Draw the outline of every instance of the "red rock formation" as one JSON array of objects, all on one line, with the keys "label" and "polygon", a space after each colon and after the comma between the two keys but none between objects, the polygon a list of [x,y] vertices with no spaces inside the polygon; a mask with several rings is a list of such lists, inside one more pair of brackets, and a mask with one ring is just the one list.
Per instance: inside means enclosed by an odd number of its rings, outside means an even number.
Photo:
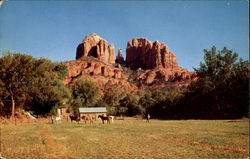
[{"label": "red rock formation", "polygon": [[99,36],[95,34],[91,34],[87,36],[86,36],[82,43],[78,45],[77,49],[76,58],[77,59],[81,59],[85,57],[90,56],[94,57],[99,60],[103,62],[108,64],[111,63],[115,63],[114,46],[112,45],[108,45],[108,42]]},{"label": "red rock formation", "polygon": [[88,60],[84,61],[78,60],[80,61],[69,61],[65,62],[68,67],[68,76],[65,78],[64,83],[66,84],[70,83],[74,83],[74,81],[80,78],[88,79],[93,81],[98,85],[99,85],[102,90],[105,90],[106,85],[118,85],[130,92],[134,92],[137,91],[137,87],[133,84],[132,84],[127,81],[128,77],[124,75],[121,69],[96,61],[92,61]]},{"label": "red rock formation", "polygon": [[136,80],[137,81],[139,81],[142,85],[144,84],[146,85],[154,83],[161,83],[161,84],[165,82],[175,83],[179,83],[179,86],[186,86],[190,84],[193,80],[196,80],[196,74],[185,69],[179,68],[181,69],[175,69],[174,71],[170,69],[160,68],[156,69],[151,69],[147,70],[144,72],[137,75]]},{"label": "red rock formation", "polygon": [[116,63],[123,64],[125,63],[124,59],[122,55],[122,50],[120,49],[118,49],[118,54],[115,61]]},{"label": "red rock formation", "polygon": [[[136,85],[129,82],[130,81],[137,84],[140,88],[147,89],[147,88],[156,89],[176,88],[184,86],[188,86],[191,82],[197,78],[195,73],[189,71],[178,66],[174,53],[170,51],[166,45],[157,41],[152,43],[151,41],[141,38],[128,41],[126,52],[126,64],[130,67],[128,68],[124,68],[120,65],[116,66],[110,64],[114,62],[114,47],[109,45],[106,40],[95,34],[91,34],[86,37],[77,49],[76,59],[82,59],[80,60],[66,62],[69,74],[64,81],[65,84],[72,83],[79,78],[85,78],[94,81],[103,91],[111,85],[117,85],[121,86],[126,90],[130,92],[136,92],[138,88]],[[121,64],[124,63],[121,50],[119,48],[116,62]],[[138,70],[130,70],[130,68],[134,69]]]},{"label": "red rock formation", "polygon": [[146,39],[142,38],[136,38],[131,40],[127,42],[126,57],[126,62],[129,67],[134,68],[152,69],[157,68],[169,68],[174,69],[179,68],[179,67],[176,61],[176,58],[173,52],[169,51],[168,47],[164,44],[157,41],[153,43],[150,41]]}]

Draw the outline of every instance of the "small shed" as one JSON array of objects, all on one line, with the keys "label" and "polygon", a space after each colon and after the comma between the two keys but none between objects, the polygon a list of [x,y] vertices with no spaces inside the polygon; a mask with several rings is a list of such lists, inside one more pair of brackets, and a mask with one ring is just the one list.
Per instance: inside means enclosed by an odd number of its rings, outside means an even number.
[{"label": "small shed", "polygon": [[85,108],[79,108],[79,113],[81,117],[84,116],[88,116],[97,118],[99,114],[100,115],[104,115],[102,114],[106,115],[107,114],[107,110],[106,107],[87,107]]}]

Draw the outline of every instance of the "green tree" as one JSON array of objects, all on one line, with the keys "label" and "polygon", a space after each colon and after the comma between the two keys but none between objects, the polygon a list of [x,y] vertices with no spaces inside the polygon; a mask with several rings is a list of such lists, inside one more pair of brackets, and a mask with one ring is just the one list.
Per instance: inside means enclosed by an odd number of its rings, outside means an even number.
[{"label": "green tree", "polygon": [[[245,113],[247,109],[248,105],[246,101],[248,97],[248,80],[249,68],[248,61],[238,60],[238,54],[224,47],[223,50],[217,50],[214,45],[211,50],[204,50],[204,62],[201,62],[199,68],[195,69],[199,78],[199,79],[191,84],[189,88],[189,94],[187,94],[193,106],[192,110],[197,110],[197,112],[202,112],[205,114],[211,114],[211,116],[220,117],[226,116],[231,117],[233,116],[238,117]],[[244,99],[243,101],[238,99]],[[236,95],[239,94],[240,96]],[[237,92],[237,94],[234,93]]]},{"label": "green tree", "polygon": [[58,78],[62,80],[64,79],[64,77],[68,75],[68,71],[67,66],[65,63],[61,62],[57,63],[55,63],[55,66],[53,70],[55,71],[53,72],[57,72]]},{"label": "green tree", "polygon": [[[22,54],[16,53],[12,54],[8,53],[0,58],[0,72],[1,88],[5,93],[0,97],[4,101],[11,101],[11,115],[13,118],[15,111],[15,107],[18,106],[19,108],[25,104],[33,105],[36,112],[44,114],[49,111],[53,106],[64,98],[69,98],[69,93],[64,92],[69,92],[63,84],[61,79],[63,75],[61,72],[54,70],[59,65],[53,63],[49,60],[41,58],[42,59],[36,59],[29,55]],[[64,67],[64,72],[68,69]],[[9,105],[9,103],[5,103],[5,105]],[[63,69],[60,70],[63,72]]]},{"label": "green tree", "polygon": [[116,115],[120,115],[125,113],[126,109],[126,108],[120,105],[120,101],[126,96],[126,93],[124,89],[118,85],[114,85],[110,87],[105,91],[103,99],[107,104],[109,108],[108,109],[110,110],[110,114]]},{"label": "green tree", "polygon": [[95,106],[95,105],[99,100],[101,96],[100,88],[93,82],[89,80],[85,80],[81,79],[79,80],[71,86],[72,92],[72,97],[73,99],[72,104],[73,108],[72,109],[76,112],[77,112],[79,107],[84,107]]},{"label": "green tree", "polygon": [[150,111],[153,106],[154,106],[155,102],[154,98],[153,100],[152,92],[149,90],[146,91],[142,90],[138,93],[140,98],[139,101],[140,106],[143,108],[144,112],[143,111],[144,115],[150,113],[152,112]]},{"label": "green tree", "polygon": [[15,109],[17,100],[18,101],[25,101],[28,96],[27,97],[28,93],[27,85],[28,81],[26,77],[29,76],[33,75],[33,63],[34,59],[31,56],[19,54],[12,54],[8,53],[1,57],[0,60],[0,78],[3,84],[2,85],[2,89],[3,89],[5,93],[3,97],[1,98],[5,101],[11,100],[11,117],[14,117]]},{"label": "green tree", "polygon": [[120,101],[120,105],[123,107],[127,108],[126,113],[127,116],[132,116],[136,115],[141,114],[143,113],[143,109],[142,108],[139,104],[139,96],[135,94],[130,93],[126,93],[128,94]]}]

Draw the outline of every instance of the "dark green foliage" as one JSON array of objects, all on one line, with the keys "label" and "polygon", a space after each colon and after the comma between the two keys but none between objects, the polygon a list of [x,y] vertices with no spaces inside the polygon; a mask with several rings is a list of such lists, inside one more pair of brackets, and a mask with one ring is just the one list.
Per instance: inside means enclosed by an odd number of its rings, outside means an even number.
[{"label": "dark green foliage", "polygon": [[[45,115],[50,112],[51,108],[56,104],[68,99],[70,96],[69,90],[63,85],[61,80],[64,72],[68,69],[60,64],[53,64],[50,60],[44,59],[36,59],[31,56],[22,54],[14,54],[8,53],[0,58],[0,67],[1,93],[0,93],[2,101],[4,101],[4,107],[12,109],[12,114],[13,116],[16,107],[21,108],[25,105],[32,105],[36,114],[40,114]],[[60,69],[54,69],[58,67],[62,68]],[[60,72],[56,71],[60,70]]]},{"label": "dark green foliage", "polygon": [[92,106],[92,107],[96,105],[100,98],[100,89],[94,82],[87,80],[80,79],[75,83],[73,84],[71,88],[72,90],[72,99],[73,99],[71,104],[74,112],[78,112],[78,109],[81,107],[88,107]]},{"label": "dark green foliage", "polygon": [[139,96],[134,94],[128,93],[120,102],[120,104],[121,106],[126,108],[126,113],[124,113],[128,116],[133,116],[138,114],[142,114],[144,112],[143,108],[139,105]]},{"label": "dark green foliage", "polygon": [[111,107],[115,107],[120,105],[120,100],[122,100],[126,95],[125,89],[124,91],[123,88],[118,85],[114,85],[110,87],[105,93],[103,98],[106,103]]},{"label": "dark green foliage", "polygon": [[54,66],[54,71],[57,72],[59,79],[63,80],[65,76],[67,76],[68,72],[67,65],[65,63],[59,62],[61,63],[56,63],[55,68]]},{"label": "dark green foliage", "polygon": [[153,90],[139,93],[140,97],[139,103],[144,109],[144,115],[149,114],[154,118],[171,118],[175,116],[175,112],[176,106],[178,102],[183,96],[183,92],[187,91],[184,89],[170,89],[168,90]]},{"label": "dark green foliage", "polygon": [[109,114],[116,115],[123,115],[127,109],[127,108],[120,105],[121,100],[123,100],[126,95],[126,93],[124,89],[118,85],[114,85],[110,87],[105,91],[103,98],[104,102],[108,105]]},{"label": "dark green foliage", "polygon": [[198,80],[194,82],[189,86],[188,91],[185,95],[185,99],[183,99],[182,103],[187,103],[184,109],[184,106],[182,106],[183,110],[187,110],[188,116],[204,118],[238,118],[243,116],[247,114],[248,110],[248,86],[249,66],[248,61],[238,60],[238,55],[225,47],[220,51],[216,50],[216,47],[213,46],[211,50],[204,50],[204,62],[200,62],[200,67],[196,69],[197,74],[199,78]]}]

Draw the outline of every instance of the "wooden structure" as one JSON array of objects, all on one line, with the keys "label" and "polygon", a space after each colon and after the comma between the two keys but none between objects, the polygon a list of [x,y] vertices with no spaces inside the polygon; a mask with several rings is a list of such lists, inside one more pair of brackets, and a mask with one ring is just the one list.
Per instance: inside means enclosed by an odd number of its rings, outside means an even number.
[{"label": "wooden structure", "polygon": [[85,108],[79,108],[79,111],[80,117],[85,116],[93,117],[97,118],[99,114],[100,115],[104,115],[102,114],[106,115],[107,114],[107,110],[106,107],[87,107]]}]

